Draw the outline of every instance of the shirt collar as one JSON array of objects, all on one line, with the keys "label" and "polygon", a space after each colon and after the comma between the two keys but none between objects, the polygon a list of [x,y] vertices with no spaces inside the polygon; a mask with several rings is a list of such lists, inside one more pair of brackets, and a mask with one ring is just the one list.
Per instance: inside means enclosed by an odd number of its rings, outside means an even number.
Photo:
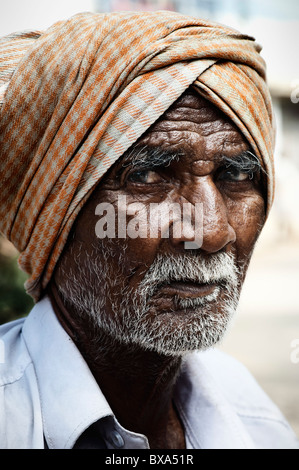
[{"label": "shirt collar", "polygon": [[50,448],[58,449],[71,448],[84,430],[96,421],[104,417],[113,415],[112,411],[82,356],[77,348],[58,321],[47,296],[35,306],[24,323],[23,334],[28,349],[34,364],[39,388],[45,437]]}]

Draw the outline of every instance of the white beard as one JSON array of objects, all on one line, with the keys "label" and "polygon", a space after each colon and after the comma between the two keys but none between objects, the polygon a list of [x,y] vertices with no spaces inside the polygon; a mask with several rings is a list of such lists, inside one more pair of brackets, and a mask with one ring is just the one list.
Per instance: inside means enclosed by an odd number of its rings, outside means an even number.
[{"label": "white beard", "polygon": [[[103,332],[120,343],[172,356],[182,356],[186,353],[196,350],[203,350],[215,345],[223,338],[233,317],[237,306],[240,290],[238,279],[238,271],[232,255],[224,253],[212,254],[205,260],[198,254],[194,255],[158,256],[145,274],[137,289],[133,289],[126,284],[126,278],[121,269],[124,263],[125,249],[119,261],[119,272],[112,271],[109,261],[111,255],[108,241],[101,249],[96,245],[91,255],[83,257],[84,265],[78,265],[76,272],[64,274],[64,284],[57,287],[68,305],[73,306],[83,319],[88,315],[100,337]],[[221,286],[214,289],[213,293],[202,297],[192,298],[182,298],[177,296],[173,299],[174,307],[172,311],[155,314],[153,311],[152,298],[159,284],[181,280],[210,284],[215,283]],[[112,297],[111,292],[116,285],[120,301]],[[113,313],[106,314],[107,300]],[[92,279],[97,279],[97,282],[88,282]],[[181,313],[175,311],[180,309]]]}]

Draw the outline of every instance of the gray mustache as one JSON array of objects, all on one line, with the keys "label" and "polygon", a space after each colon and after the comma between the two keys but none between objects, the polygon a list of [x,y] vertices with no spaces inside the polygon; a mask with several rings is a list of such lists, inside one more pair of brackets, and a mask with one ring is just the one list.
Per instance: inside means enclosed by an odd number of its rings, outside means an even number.
[{"label": "gray mustache", "polygon": [[175,255],[168,256],[158,255],[146,273],[140,285],[144,289],[162,284],[172,282],[177,282],[182,281],[203,284],[211,284],[215,283],[222,284],[228,284],[232,286],[237,286],[239,271],[235,263],[234,256],[228,253],[211,254],[209,258],[203,258],[199,256],[191,256],[187,254],[175,256]]}]

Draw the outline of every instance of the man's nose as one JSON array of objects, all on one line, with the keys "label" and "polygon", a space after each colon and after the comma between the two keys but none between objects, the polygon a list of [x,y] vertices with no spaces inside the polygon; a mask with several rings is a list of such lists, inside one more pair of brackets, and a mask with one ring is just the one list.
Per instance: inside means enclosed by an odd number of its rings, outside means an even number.
[{"label": "man's nose", "polygon": [[[207,253],[214,253],[220,251],[228,245],[234,243],[236,239],[236,234],[234,228],[230,225],[228,209],[227,205],[223,196],[213,181],[211,177],[201,177],[197,183],[189,186],[181,195],[181,201],[187,202],[194,207],[200,206],[202,215],[200,219],[202,223],[194,225],[194,216],[189,222],[185,220],[184,223],[189,223],[193,225],[190,230],[185,227],[180,238],[173,238],[172,241],[177,247],[181,247],[183,242],[185,248],[197,247]],[[195,244],[191,243],[195,240]],[[200,239],[200,244],[197,243]]]}]

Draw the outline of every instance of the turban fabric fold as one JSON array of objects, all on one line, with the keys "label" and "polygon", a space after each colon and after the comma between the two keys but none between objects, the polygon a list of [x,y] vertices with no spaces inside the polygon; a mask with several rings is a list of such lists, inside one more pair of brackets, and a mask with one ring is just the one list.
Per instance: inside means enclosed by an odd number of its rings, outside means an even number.
[{"label": "turban fabric fold", "polygon": [[94,188],[111,165],[193,84],[201,94],[229,116],[247,139],[259,158],[267,175],[267,212],[272,204],[274,183],[273,157],[274,135],[271,101],[265,78],[265,64],[260,54],[260,47],[253,38],[221,25],[171,12],[156,12],[96,14],[83,13],[55,24],[44,32],[29,32],[11,35],[0,40],[0,229],[20,252],[19,265],[30,275],[26,285],[27,292],[36,300],[40,298],[50,279],[76,217]]}]

